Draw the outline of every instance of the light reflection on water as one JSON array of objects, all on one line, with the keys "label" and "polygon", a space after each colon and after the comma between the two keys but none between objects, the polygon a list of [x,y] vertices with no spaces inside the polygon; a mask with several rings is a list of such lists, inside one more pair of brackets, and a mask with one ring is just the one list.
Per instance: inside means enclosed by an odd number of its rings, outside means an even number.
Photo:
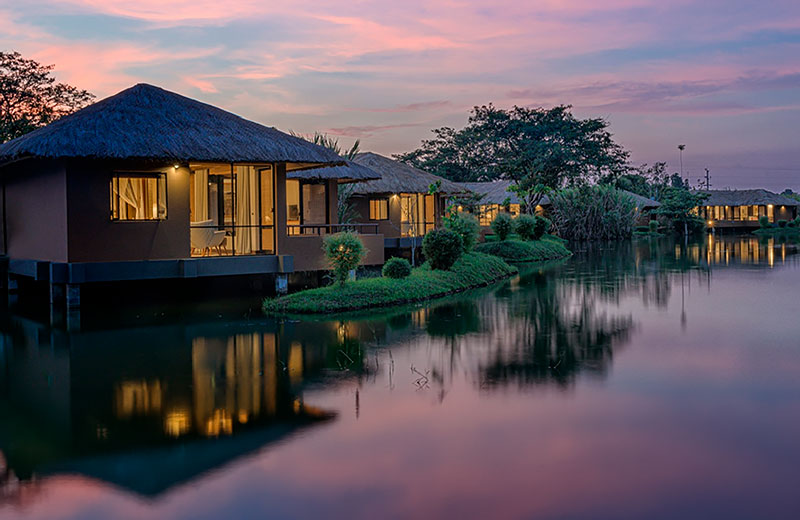
[{"label": "light reflection on water", "polygon": [[512,281],[433,305],[328,320],[212,319],[149,323],[127,328],[89,327],[78,333],[50,330],[20,317],[6,316],[0,356],[0,518],[66,518],[375,517],[394,517],[693,518],[792,517],[799,503],[794,489],[800,455],[795,443],[800,430],[800,358],[796,295],[800,274],[796,243],[745,237],[710,236],[698,243],[639,241],[610,245],[575,245],[576,257],[556,266],[527,268]]}]

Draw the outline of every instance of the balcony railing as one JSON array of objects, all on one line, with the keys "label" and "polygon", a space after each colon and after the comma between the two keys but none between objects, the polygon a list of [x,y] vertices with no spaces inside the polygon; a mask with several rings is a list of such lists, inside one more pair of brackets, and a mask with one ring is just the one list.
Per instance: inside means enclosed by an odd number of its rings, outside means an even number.
[{"label": "balcony railing", "polygon": [[364,223],[356,223],[354,224],[314,224],[292,225],[287,225],[287,234],[290,236],[319,236],[341,232],[348,231],[360,234],[378,234],[378,224]]}]

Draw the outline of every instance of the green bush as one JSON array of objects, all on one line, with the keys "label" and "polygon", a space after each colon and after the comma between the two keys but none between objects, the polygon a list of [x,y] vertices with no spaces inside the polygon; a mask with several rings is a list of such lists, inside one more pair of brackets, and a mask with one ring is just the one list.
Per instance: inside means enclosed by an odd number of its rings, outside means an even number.
[{"label": "green bush", "polygon": [[323,242],[323,250],[332,271],[334,280],[343,286],[347,280],[350,271],[356,269],[361,261],[366,256],[367,250],[357,235],[351,232],[343,232],[327,236]]},{"label": "green bush", "polygon": [[535,238],[536,217],[531,215],[521,214],[514,219],[513,223],[514,231],[524,240],[530,241]]},{"label": "green bush", "polygon": [[758,220],[759,224],[761,228],[767,228],[771,227],[771,225],[767,216],[760,216]]},{"label": "green bush", "polygon": [[506,213],[498,213],[491,224],[491,228],[500,241],[507,240],[508,235],[512,232],[512,221],[510,216]]},{"label": "green bush", "polygon": [[393,257],[387,260],[382,269],[382,275],[387,278],[400,279],[408,277],[411,273],[412,268],[408,260],[397,257]]},{"label": "green bush", "polygon": [[634,229],[637,212],[635,200],[625,193],[610,187],[599,185],[584,185],[578,187],[565,189],[551,195],[552,208],[551,215],[561,237],[572,240],[614,240],[630,238]]},{"label": "green bush", "polygon": [[448,229],[439,229],[428,232],[423,239],[422,250],[432,269],[447,270],[456,262],[463,252],[463,243],[460,235]]},{"label": "green bush", "polygon": [[459,235],[462,241],[463,252],[470,252],[477,242],[479,231],[480,233],[480,225],[477,219],[471,214],[463,212],[456,212],[450,216],[446,217],[444,221],[445,227]]},{"label": "green bush", "polygon": [[649,227],[649,232],[653,233],[657,233],[658,231],[658,221],[654,220],[650,220],[648,225]]},{"label": "green bush", "polygon": [[787,225],[789,227],[794,228],[798,227],[798,220],[800,219],[796,219],[789,221]]},{"label": "green bush", "polygon": [[555,260],[569,256],[572,253],[565,247],[561,241],[545,239],[544,240],[530,241],[525,242],[518,240],[511,240],[487,242],[477,245],[474,251],[499,257],[508,262],[525,262]]},{"label": "green bush", "polygon": [[534,233],[534,239],[538,240],[542,238],[546,232],[547,234],[552,226],[551,220],[541,216],[536,216],[535,219],[536,219]]},{"label": "green bush", "polygon": [[788,222],[787,220],[781,219],[777,221],[777,224],[779,228],[784,228],[787,226]]}]

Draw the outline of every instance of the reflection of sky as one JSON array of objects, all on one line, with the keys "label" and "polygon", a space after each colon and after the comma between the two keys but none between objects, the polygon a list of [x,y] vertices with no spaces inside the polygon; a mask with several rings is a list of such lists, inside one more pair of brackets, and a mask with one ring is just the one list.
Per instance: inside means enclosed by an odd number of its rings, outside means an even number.
[{"label": "reflection of sky", "polygon": [[[580,377],[566,389],[552,385],[519,391],[514,385],[487,390],[478,388],[475,370],[487,352],[493,306],[526,301],[504,292],[496,304],[493,295],[476,302],[483,326],[455,339],[424,334],[404,335],[390,347],[369,352],[367,363],[379,365],[375,376],[305,393],[306,400],[340,413],[338,419],[160,497],[151,503],[95,482],[57,478],[43,480],[41,497],[23,508],[0,510],[11,518],[117,518],[324,517],[373,518],[440,517],[501,518],[781,518],[796,510],[800,388],[795,295],[800,277],[800,267],[795,262],[778,269],[756,271],[722,267],[712,270],[710,279],[695,270],[684,275],[685,328],[681,326],[681,274],[672,273],[665,306],[642,305],[642,295],[633,287],[616,300],[591,298],[595,314],[631,316],[637,327],[625,345],[618,345],[607,378]],[[443,373],[443,385],[432,379],[428,389],[417,388],[417,372]],[[359,414],[354,410],[358,391]]]},{"label": "reflection of sky", "polygon": [[664,160],[677,170],[677,143],[687,143],[684,164],[692,181],[708,166],[717,186],[800,188],[795,157],[800,69],[795,61],[800,47],[800,8],[794,0],[755,3],[749,0],[690,0],[536,1],[451,2],[414,0],[402,2],[291,2],[184,0],[31,0],[0,5],[0,46],[57,65],[59,77],[104,97],[139,81],[154,83],[221,106],[258,121],[302,132],[322,130],[340,135],[346,141],[362,137],[365,149],[390,154],[414,148],[434,127],[463,125],[468,109],[477,104],[574,104],[581,115],[608,116],[621,142],[633,150],[636,162]]}]

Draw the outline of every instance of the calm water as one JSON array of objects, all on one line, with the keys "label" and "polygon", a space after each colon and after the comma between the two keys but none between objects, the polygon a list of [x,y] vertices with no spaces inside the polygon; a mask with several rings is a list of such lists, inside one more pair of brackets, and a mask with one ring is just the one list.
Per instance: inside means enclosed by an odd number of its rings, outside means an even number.
[{"label": "calm water", "polygon": [[687,246],[667,241],[584,247],[567,263],[526,272],[505,284],[435,305],[330,321],[271,321],[252,314],[199,313],[135,315],[124,325],[109,327],[101,320],[79,333],[54,332],[21,318],[6,316],[0,351],[0,518],[409,518],[797,518],[800,510],[800,375],[800,257],[797,245],[730,236]]}]

